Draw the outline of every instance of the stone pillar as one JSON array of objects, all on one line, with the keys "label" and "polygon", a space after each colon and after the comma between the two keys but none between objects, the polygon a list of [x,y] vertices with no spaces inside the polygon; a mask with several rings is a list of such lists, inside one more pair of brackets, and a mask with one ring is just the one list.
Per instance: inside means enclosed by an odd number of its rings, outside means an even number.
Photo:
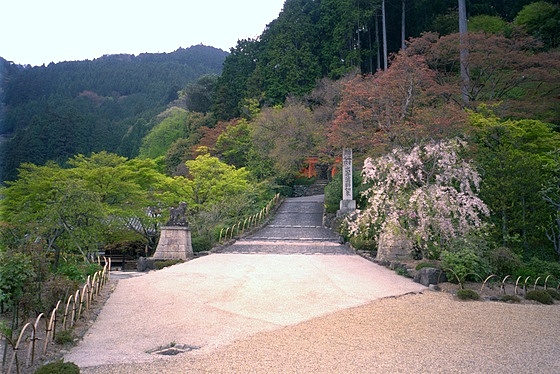
[{"label": "stone pillar", "polygon": [[152,259],[163,260],[177,259],[186,260],[191,258],[194,256],[192,246],[190,229],[186,226],[162,226],[159,242]]},{"label": "stone pillar", "polygon": [[356,209],[356,203],[353,199],[353,195],[352,156],[352,148],[344,148],[343,151],[342,163],[343,183],[343,198],[340,202],[340,208],[336,215],[343,215],[347,214]]}]

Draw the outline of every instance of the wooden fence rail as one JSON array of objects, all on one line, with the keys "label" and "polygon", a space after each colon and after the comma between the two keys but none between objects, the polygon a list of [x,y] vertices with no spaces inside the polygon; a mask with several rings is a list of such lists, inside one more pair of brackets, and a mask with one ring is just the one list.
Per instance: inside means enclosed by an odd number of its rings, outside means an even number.
[{"label": "wooden fence rail", "polygon": [[219,236],[219,242],[228,241],[226,240],[231,239],[236,235],[243,234],[245,230],[250,229],[258,225],[264,219],[269,215],[272,210],[278,203],[280,199],[280,195],[278,192],[268,203],[266,206],[261,209],[259,213],[256,213],[230,226],[221,229]]},{"label": "wooden fence rail", "polygon": [[[84,313],[88,311],[93,301],[100,293],[104,285],[108,282],[110,275],[111,259],[104,258],[104,265],[103,269],[88,277],[85,284],[74,293],[69,296],[65,303],[61,300],[58,301],[55,307],[50,314],[50,318],[42,312],[37,318],[34,323],[30,322],[24,325],[19,334],[18,338],[12,346],[11,356],[8,365],[2,373],[11,374],[14,368],[16,373],[20,372],[20,362],[25,352],[25,367],[29,367],[33,364],[35,359],[46,355],[48,350],[49,345],[53,344],[57,335],[57,326],[60,327],[60,331],[66,331],[72,328]],[[43,345],[43,349],[38,349],[37,342],[44,339]],[[41,320],[45,321],[43,326],[40,325]]]}]

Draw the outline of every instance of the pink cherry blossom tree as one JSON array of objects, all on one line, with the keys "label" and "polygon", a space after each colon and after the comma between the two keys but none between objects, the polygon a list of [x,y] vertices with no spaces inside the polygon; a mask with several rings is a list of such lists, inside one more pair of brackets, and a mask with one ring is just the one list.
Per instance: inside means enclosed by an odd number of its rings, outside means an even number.
[{"label": "pink cherry blossom tree", "polygon": [[484,227],[483,217],[489,216],[489,209],[477,195],[481,179],[476,170],[466,161],[460,157],[460,152],[467,144],[459,139],[431,141],[423,145],[416,145],[411,149],[395,148],[389,154],[375,159],[369,158],[365,160],[362,172],[365,183],[372,185],[365,192],[368,201],[367,208],[356,212],[345,221],[349,235],[363,235],[378,241],[380,234],[390,232],[397,235],[404,235],[426,257],[434,257],[454,239],[475,233]]}]

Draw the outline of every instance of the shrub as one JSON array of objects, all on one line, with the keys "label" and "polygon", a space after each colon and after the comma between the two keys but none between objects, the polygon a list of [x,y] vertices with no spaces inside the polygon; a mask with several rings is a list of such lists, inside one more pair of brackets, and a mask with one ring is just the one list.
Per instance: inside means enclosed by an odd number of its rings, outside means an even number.
[{"label": "shrub", "polygon": [[555,262],[544,261],[534,257],[530,260],[516,272],[514,274],[516,277],[519,276],[525,277],[530,276],[533,278],[540,277],[538,276],[545,277],[551,274],[555,279],[560,279],[560,263]]},{"label": "shrub", "polygon": [[74,342],[74,336],[71,330],[64,330],[56,333],[55,338],[55,340],[54,338],[56,344],[63,345]]},{"label": "shrub", "polygon": [[522,262],[519,258],[511,249],[504,247],[499,247],[494,250],[489,252],[487,256],[490,265],[493,269],[495,274],[502,277],[508,275],[516,273],[520,268],[522,266]]},{"label": "shrub", "polygon": [[554,303],[552,296],[547,292],[543,290],[533,290],[526,293],[525,298],[528,300],[533,300],[543,304],[550,305]]},{"label": "shrub", "polygon": [[[325,188],[324,193],[325,197],[324,198],[325,211],[328,213],[336,213],[340,206],[340,202],[343,196],[342,194],[343,186],[342,173],[337,173]],[[357,207],[363,207],[367,200],[362,196],[361,192],[368,188],[362,182],[362,178],[361,173],[357,171],[353,171],[353,197],[356,201]]]},{"label": "shrub", "polygon": [[521,300],[518,296],[514,295],[503,295],[502,297],[501,295],[500,301],[508,303],[519,303]]},{"label": "shrub", "polygon": [[316,181],[316,177],[308,178],[304,176],[299,176],[295,178],[292,184],[293,185],[309,186],[311,185]]},{"label": "shrub", "polygon": [[551,289],[547,289],[546,292],[555,300],[560,300],[560,293],[558,291]]},{"label": "shrub", "polygon": [[71,362],[63,362],[63,360],[52,362],[51,363],[44,365],[37,370],[34,374],[79,374],[80,370],[78,366]]},{"label": "shrub", "polygon": [[406,269],[402,267],[399,267],[395,268],[395,271],[398,275],[410,278],[411,277],[407,270],[408,269]]},{"label": "shrub", "polygon": [[455,280],[462,284],[464,281],[471,280],[479,280],[489,273],[489,267],[485,260],[472,250],[470,249],[463,249],[456,252],[443,251],[441,255],[442,262],[441,267],[446,271],[447,275],[450,280]]},{"label": "shrub", "polygon": [[59,300],[67,299],[70,294],[80,287],[80,282],[69,279],[62,275],[54,274],[42,283],[41,294],[42,309],[51,311],[54,308]]},{"label": "shrub", "polygon": [[362,237],[363,236],[357,236],[355,237],[351,237],[350,236],[349,241],[353,248],[357,250],[361,250],[365,251],[376,252],[377,250],[377,243],[375,240]]},{"label": "shrub", "polygon": [[278,185],[273,188],[274,193],[278,193],[282,196],[288,197],[293,196],[293,189],[291,186],[283,185]]},{"label": "shrub", "polygon": [[199,235],[201,236],[193,236],[191,240],[192,240],[192,243],[193,251],[196,252],[208,251],[212,249],[213,245],[212,241],[210,237],[203,235]]},{"label": "shrub", "polygon": [[154,264],[154,265],[157,271],[158,270],[181,263],[185,262],[184,261],[179,259],[176,259],[172,260],[156,261]]},{"label": "shrub", "polygon": [[461,289],[457,291],[457,297],[461,300],[479,300],[480,296],[476,291],[468,289]]},{"label": "shrub", "polygon": [[416,265],[415,270],[419,271],[420,270],[423,268],[434,268],[439,269],[440,267],[439,263],[427,261],[422,261],[424,262],[421,262]]},{"label": "shrub", "polygon": [[92,263],[76,262],[71,261],[69,262],[62,262],[58,267],[56,273],[62,275],[71,280],[83,283],[87,280],[87,276],[91,276],[102,268],[96,263]]}]

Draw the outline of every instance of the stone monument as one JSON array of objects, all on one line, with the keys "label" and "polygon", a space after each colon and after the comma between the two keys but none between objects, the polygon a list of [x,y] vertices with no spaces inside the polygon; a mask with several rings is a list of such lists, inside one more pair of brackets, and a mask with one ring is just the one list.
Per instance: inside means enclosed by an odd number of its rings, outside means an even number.
[{"label": "stone monument", "polygon": [[337,211],[337,216],[342,216],[348,214],[356,209],[356,202],[353,198],[353,186],[352,153],[352,148],[344,148],[343,151],[342,164],[343,188],[343,198],[340,202],[340,208],[338,212]]},{"label": "stone monument", "polygon": [[186,260],[191,258],[194,256],[192,247],[191,234],[186,217],[186,203],[181,202],[179,206],[170,209],[170,217],[166,225],[161,227],[161,232],[160,237],[153,259],[158,260],[166,260],[175,259]]}]

